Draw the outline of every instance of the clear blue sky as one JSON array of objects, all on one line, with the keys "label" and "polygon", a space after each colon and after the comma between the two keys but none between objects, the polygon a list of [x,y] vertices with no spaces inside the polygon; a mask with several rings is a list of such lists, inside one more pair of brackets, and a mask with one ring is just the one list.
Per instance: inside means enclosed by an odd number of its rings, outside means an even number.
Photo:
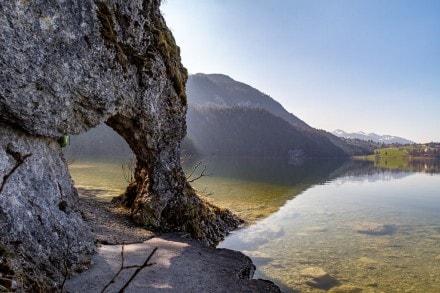
[{"label": "clear blue sky", "polygon": [[314,127],[331,131],[339,128],[349,132],[363,131],[401,136],[419,142],[440,141],[440,0],[198,0],[165,0],[161,10],[181,49],[182,61],[191,73],[223,73],[248,84],[271,96],[282,104],[286,109]]}]

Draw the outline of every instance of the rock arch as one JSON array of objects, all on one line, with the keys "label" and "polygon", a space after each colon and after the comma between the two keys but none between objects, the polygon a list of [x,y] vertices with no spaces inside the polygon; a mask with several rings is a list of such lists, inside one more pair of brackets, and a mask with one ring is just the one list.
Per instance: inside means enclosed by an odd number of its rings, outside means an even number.
[{"label": "rock arch", "polygon": [[127,187],[126,193],[122,197],[122,204],[131,209],[133,218],[136,222],[152,229],[162,231],[182,231],[187,232],[193,237],[209,244],[217,243],[231,230],[236,228],[241,222],[227,210],[218,208],[200,199],[187,181],[180,163],[180,143],[183,137],[175,133],[176,124],[170,124],[164,132],[159,132],[150,125],[141,126],[136,119],[129,119],[119,114],[110,118],[106,123],[122,136],[123,136],[136,156],[137,164],[135,171],[135,182]]},{"label": "rock arch", "polygon": [[[136,183],[127,189],[132,195],[131,205],[133,218],[140,224],[167,231],[186,231],[196,238],[212,243],[219,240],[230,230],[240,223],[229,211],[217,208],[202,201],[187,182],[180,165],[180,143],[186,132],[185,115],[187,110],[185,88],[187,73],[181,63],[179,50],[159,11],[160,0],[105,0],[28,1],[6,0],[0,4],[0,163],[0,173],[3,187],[0,196],[0,223],[5,229],[0,241],[0,257],[13,267],[29,265],[36,268],[43,263],[51,274],[36,273],[45,281],[59,281],[61,277],[58,268],[67,248],[71,250],[68,257],[73,263],[92,248],[92,239],[74,206],[77,194],[72,184],[57,138],[65,134],[78,134],[105,122],[125,138],[137,157]],[[31,154],[9,177],[5,185],[5,177],[27,153]],[[26,258],[16,256],[6,261],[3,251],[21,252]]]}]

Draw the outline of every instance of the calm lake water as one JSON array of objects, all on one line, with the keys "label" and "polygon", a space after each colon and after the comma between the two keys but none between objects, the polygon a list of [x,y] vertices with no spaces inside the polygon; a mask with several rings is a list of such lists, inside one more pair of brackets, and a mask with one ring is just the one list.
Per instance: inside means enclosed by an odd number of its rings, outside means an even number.
[{"label": "calm lake water", "polygon": [[[322,288],[335,292],[384,292],[440,292],[440,188],[439,163],[426,161],[407,162],[388,169],[383,168],[383,163],[372,163],[364,161],[319,161],[291,162],[273,159],[242,159],[211,158],[201,163],[200,172],[207,163],[207,175],[194,182],[193,186],[215,204],[228,208],[248,221],[249,225],[232,233],[218,246],[242,251],[252,258],[257,267],[256,278],[270,279],[289,292],[325,292]],[[76,160],[69,166],[76,185],[83,194],[106,200],[122,192],[127,184],[123,178],[121,165],[124,160]],[[314,281],[309,278],[311,270],[320,273],[321,277]],[[185,168],[189,172],[198,160],[186,161]]]}]

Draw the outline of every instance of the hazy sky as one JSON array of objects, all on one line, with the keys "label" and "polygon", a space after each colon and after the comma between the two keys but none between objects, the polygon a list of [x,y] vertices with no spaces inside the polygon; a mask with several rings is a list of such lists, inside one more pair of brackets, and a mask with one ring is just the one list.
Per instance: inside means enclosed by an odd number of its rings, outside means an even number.
[{"label": "hazy sky", "polygon": [[440,0],[222,0],[165,0],[161,9],[181,49],[182,61],[190,73],[222,73],[256,88],[277,100],[288,110],[313,127],[332,131],[339,128],[349,132],[361,131],[397,135],[420,142],[440,141]]}]

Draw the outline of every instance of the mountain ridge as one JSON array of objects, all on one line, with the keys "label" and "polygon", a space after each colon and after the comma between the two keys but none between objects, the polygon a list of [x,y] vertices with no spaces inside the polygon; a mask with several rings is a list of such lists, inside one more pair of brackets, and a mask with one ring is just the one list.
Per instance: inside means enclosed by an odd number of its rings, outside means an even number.
[{"label": "mountain ridge", "polygon": [[198,73],[190,76],[187,83],[188,104],[187,123],[187,138],[185,144],[203,154],[234,155],[303,157],[348,157],[353,155],[364,154],[372,150],[365,147],[351,144],[326,131],[313,128],[293,114],[288,112],[281,104],[268,95],[246,84],[235,80],[225,74],[208,74]]},{"label": "mountain ridge", "polygon": [[187,93],[190,97],[189,104],[207,105],[214,105],[232,107],[262,108],[273,114],[282,118],[292,124],[303,127],[311,127],[293,114],[287,111],[280,103],[270,96],[247,84],[233,79],[227,75],[223,74],[208,74],[199,73],[190,75],[186,87]]},{"label": "mountain ridge", "polygon": [[353,133],[348,133],[343,130],[339,129],[332,131],[333,135],[344,138],[349,139],[358,139],[368,141],[373,141],[373,142],[390,144],[394,143],[401,144],[414,144],[415,142],[408,139],[396,136],[390,135],[382,135],[374,133],[366,133],[362,131],[357,132]]}]

